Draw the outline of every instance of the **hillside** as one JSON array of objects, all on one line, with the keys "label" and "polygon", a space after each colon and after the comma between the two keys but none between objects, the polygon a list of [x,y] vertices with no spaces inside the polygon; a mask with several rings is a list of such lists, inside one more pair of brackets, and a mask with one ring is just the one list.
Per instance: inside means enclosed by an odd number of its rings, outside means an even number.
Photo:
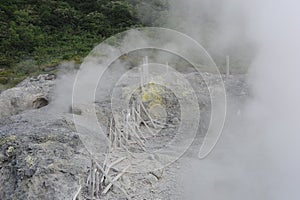
[{"label": "hillside", "polygon": [[[30,74],[35,74],[53,69],[60,61],[74,60],[80,64],[82,58],[86,56],[93,47],[112,35],[123,31],[133,27],[139,27],[145,24],[150,25],[156,20],[155,17],[145,22],[141,22],[139,15],[136,11],[137,6],[141,10],[162,10],[167,8],[167,4],[156,0],[148,1],[126,0],[65,0],[52,1],[38,0],[14,0],[10,1],[1,1],[0,6],[0,89],[13,86],[25,78]],[[151,9],[148,9],[150,5]]]}]

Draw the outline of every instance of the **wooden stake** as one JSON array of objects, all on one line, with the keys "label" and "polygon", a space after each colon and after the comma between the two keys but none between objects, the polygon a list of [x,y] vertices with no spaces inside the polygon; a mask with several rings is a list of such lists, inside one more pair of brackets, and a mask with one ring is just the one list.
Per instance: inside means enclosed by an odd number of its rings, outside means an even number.
[{"label": "wooden stake", "polygon": [[145,56],[143,65],[144,71],[143,69],[144,75],[144,83],[148,83],[149,79],[149,67],[148,60],[148,56]]},{"label": "wooden stake", "polygon": [[169,70],[169,65],[167,61],[166,66],[166,73],[168,76]]},{"label": "wooden stake", "polygon": [[154,128],[157,128],[153,121],[152,117],[150,115],[147,111],[142,102],[140,102],[140,104],[146,114],[150,120]]},{"label": "wooden stake", "polygon": [[140,82],[141,86],[141,90],[143,93],[144,89],[143,91],[144,84],[143,77],[143,67],[141,68],[139,68],[140,75],[140,79],[141,83]]},{"label": "wooden stake", "polygon": [[117,160],[110,165],[106,168],[105,173],[108,174],[111,168],[117,164],[125,159],[126,159],[126,157],[122,157],[124,158],[121,158]]},{"label": "wooden stake", "polygon": [[99,172],[96,172],[96,198],[99,198],[99,190],[101,186],[100,184],[100,180],[98,179],[100,179],[99,175],[100,177]]},{"label": "wooden stake", "polygon": [[226,75],[229,76],[230,74],[230,58],[228,54],[226,57]]},{"label": "wooden stake", "polygon": [[93,176],[92,177],[94,166],[94,162],[92,158],[91,163],[90,170],[90,174],[89,178],[90,176],[89,183],[89,192],[93,191],[92,190],[92,186]]},{"label": "wooden stake", "polygon": [[114,182],[113,181],[108,175],[107,172],[106,174],[104,170],[97,162],[95,163],[98,168],[110,183],[122,191],[128,200],[132,199],[131,198],[124,189]]},{"label": "wooden stake", "polygon": [[[138,118],[142,121],[140,122],[143,122],[152,135],[153,137],[155,135],[152,131],[151,129],[147,124],[141,117],[138,113],[137,114]],[[136,112],[138,111],[134,111]]]},{"label": "wooden stake", "polygon": [[144,151],[148,151],[145,149],[145,145],[144,142],[140,139],[139,135],[135,132],[131,126],[129,126],[132,130],[137,139],[137,141],[141,147]]},{"label": "wooden stake", "polygon": [[92,178],[93,176],[92,181],[92,190],[91,194],[92,200],[95,194],[94,191],[95,193],[95,183],[96,185],[95,181],[96,177],[96,173],[97,169],[96,168],[93,170],[93,174]]},{"label": "wooden stake", "polygon": [[73,198],[73,200],[78,200],[80,192],[81,192],[82,186],[80,185],[78,189]]},{"label": "wooden stake", "polygon": [[126,173],[126,171],[130,166],[131,165],[128,166],[120,173],[115,177],[113,179],[103,191],[102,194],[106,194],[113,184],[122,176]]}]

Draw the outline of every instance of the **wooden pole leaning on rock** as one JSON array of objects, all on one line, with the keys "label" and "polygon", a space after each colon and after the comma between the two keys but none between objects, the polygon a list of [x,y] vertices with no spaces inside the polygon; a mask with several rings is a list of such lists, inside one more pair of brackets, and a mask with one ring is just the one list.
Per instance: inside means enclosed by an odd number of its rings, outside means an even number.
[{"label": "wooden pole leaning on rock", "polygon": [[141,121],[146,127],[152,135],[153,137],[155,135],[151,129],[147,124],[142,118],[139,113],[137,113],[136,109],[135,112],[136,112],[138,117]]},{"label": "wooden pole leaning on rock", "polygon": [[139,124],[136,123],[132,125],[135,127],[136,131],[136,132],[139,136],[140,137],[145,141],[146,141],[146,139],[143,133],[139,127]]},{"label": "wooden pole leaning on rock", "polygon": [[90,171],[88,185],[89,183],[89,188],[88,189],[90,193],[92,189],[92,185],[93,175],[92,175],[94,167],[94,162],[92,158],[91,162]]},{"label": "wooden pole leaning on rock", "polygon": [[109,165],[108,166],[105,170],[105,174],[108,174],[111,168],[118,164],[119,163],[126,159],[126,157],[121,157],[123,158],[120,158],[115,161]]},{"label": "wooden pole leaning on rock", "polygon": [[96,175],[96,181],[95,179],[96,185],[96,192],[95,190],[96,194],[96,198],[99,199],[99,189],[101,192],[102,188],[100,182],[100,174],[97,170]]},{"label": "wooden pole leaning on rock", "polygon": [[112,118],[108,121],[110,121],[109,124],[108,132],[107,136],[108,134],[109,144],[110,142],[109,146],[110,148],[109,150],[111,151],[116,148],[117,144],[116,146],[116,135],[114,130],[113,129],[115,123],[113,123],[113,118]]},{"label": "wooden pole leaning on rock", "polygon": [[102,194],[106,194],[113,184],[120,178],[122,177],[120,176],[123,176],[129,168],[131,166],[129,165],[124,169],[123,169],[121,173],[120,173],[115,177],[113,179],[107,186],[103,191]]},{"label": "wooden pole leaning on rock", "polygon": [[[124,141],[127,143],[123,145],[122,144],[123,149],[127,151],[126,152],[130,155],[132,156],[130,157],[137,158],[129,151],[127,146],[130,145],[129,141],[128,140]],[[118,128],[115,128],[120,132],[122,131]]]},{"label": "wooden pole leaning on rock", "polygon": [[[114,186],[122,191],[128,200],[131,200],[131,198],[123,188],[116,183],[116,181],[124,175],[126,171],[129,167],[128,165],[123,171],[122,169],[122,171],[119,175],[117,179],[116,178],[116,177],[112,179],[105,171],[96,161],[95,164],[96,165],[98,170],[102,172],[102,175],[106,177],[106,178],[109,183],[108,185],[111,185],[107,190],[107,186],[102,192],[103,193],[101,194],[106,194],[107,192],[111,187],[112,186]],[[104,193],[103,192],[103,191],[107,191]],[[102,184],[101,182],[100,184]]]},{"label": "wooden pole leaning on rock", "polygon": [[113,139],[112,126],[112,119],[110,119],[109,132],[109,137],[110,147],[114,146],[113,145]]},{"label": "wooden pole leaning on rock", "polygon": [[[109,190],[112,186],[114,186],[122,191],[128,199],[131,199],[129,195],[127,193],[120,185],[116,183],[126,172],[129,168],[130,164],[114,177],[109,176],[109,171],[110,173],[112,167],[125,160],[126,158],[127,157],[123,157],[116,160],[109,165],[105,164],[106,167],[104,168],[97,163],[93,158],[91,161],[92,165],[91,163],[90,175],[91,177],[89,182],[88,180],[88,194],[87,199],[99,199],[99,195],[105,195]],[[80,186],[73,199],[74,200],[78,197],[81,191],[81,186]],[[105,182],[107,181],[108,183]]]},{"label": "wooden pole leaning on rock", "polygon": [[72,200],[80,200],[80,195],[82,187],[81,185],[80,185]]},{"label": "wooden pole leaning on rock", "polygon": [[146,108],[145,107],[142,102],[140,102],[138,103],[142,106],[141,107],[144,111],[147,116],[151,122],[152,126],[155,128],[157,128],[154,122],[153,121],[152,117],[151,116],[148,112]]},{"label": "wooden pole leaning on rock", "polygon": [[95,167],[95,162],[92,158],[91,162],[90,177],[89,185],[88,189],[90,194],[90,198],[92,199],[94,198],[95,190],[95,185],[96,175],[97,169]]},{"label": "wooden pole leaning on rock", "polygon": [[[129,143],[127,138],[125,134],[125,131],[121,131],[120,128],[116,127],[116,132],[119,132],[116,134],[119,134],[122,139],[123,137],[124,145],[128,145]],[[128,133],[127,127],[126,130]]]},{"label": "wooden pole leaning on rock", "polygon": [[[108,150],[109,149],[105,155],[105,159],[103,163],[103,169],[105,170],[109,167],[107,163],[108,163],[109,157],[111,152],[110,149],[112,147],[108,146]],[[105,179],[105,176],[102,174],[100,181],[100,184],[104,183]]]},{"label": "wooden pole leaning on rock", "polygon": [[140,139],[139,135],[135,132],[134,128],[129,125],[129,127],[132,131],[136,137],[136,140],[140,147],[145,151],[146,151],[144,142]]}]

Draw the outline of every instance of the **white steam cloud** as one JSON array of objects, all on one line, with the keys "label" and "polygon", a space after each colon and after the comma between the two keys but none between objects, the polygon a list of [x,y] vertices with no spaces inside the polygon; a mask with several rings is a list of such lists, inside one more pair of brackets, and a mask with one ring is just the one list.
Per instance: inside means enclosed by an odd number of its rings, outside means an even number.
[{"label": "white steam cloud", "polygon": [[[239,33],[243,32],[254,42],[256,51],[249,72],[250,76],[248,84],[252,86],[253,98],[249,99],[247,104],[243,106],[242,117],[237,117],[230,112],[231,108],[242,105],[229,105],[229,112],[227,116],[227,123],[220,142],[210,157],[201,161],[195,159],[191,164],[187,164],[183,177],[183,185],[185,185],[185,199],[234,200],[246,199],[269,200],[281,200],[288,199],[295,200],[300,198],[300,191],[298,187],[300,183],[300,125],[299,121],[300,105],[300,81],[299,77],[300,69],[300,61],[299,57],[300,47],[300,42],[298,38],[300,34],[300,3],[295,0],[280,0],[276,1],[266,0],[262,1],[257,0],[249,2],[226,1],[225,11],[226,15],[221,23],[226,27],[227,19],[242,18],[244,24],[235,23],[233,31]],[[239,43],[238,39],[233,42]],[[198,4],[194,1],[189,1],[193,3]],[[218,5],[224,5],[224,2]]]},{"label": "white steam cloud", "polygon": [[[298,115],[300,111],[300,81],[298,77],[300,73],[300,60],[299,56],[300,48],[300,3],[296,0],[253,0],[248,2],[235,0],[222,1],[218,0],[172,0],[170,4],[170,11],[167,15],[168,27],[184,32],[197,40],[211,53],[218,65],[222,65],[226,55],[231,55],[232,67],[245,67],[251,64],[249,71],[249,83],[252,87],[253,97],[247,101],[246,105],[233,103],[229,107],[225,129],[220,141],[210,156],[204,160],[198,160],[196,154],[194,160],[187,159],[187,165],[180,181],[184,187],[184,193],[185,199],[206,200],[295,200],[300,199],[300,191],[298,187],[300,183],[300,119]],[[71,105],[71,96],[74,77],[75,72],[69,77],[63,77],[59,83],[57,105],[66,109]],[[135,37],[132,44],[136,45],[145,41]],[[235,108],[242,109],[241,116],[236,116]],[[83,80],[89,87],[90,76]]]}]

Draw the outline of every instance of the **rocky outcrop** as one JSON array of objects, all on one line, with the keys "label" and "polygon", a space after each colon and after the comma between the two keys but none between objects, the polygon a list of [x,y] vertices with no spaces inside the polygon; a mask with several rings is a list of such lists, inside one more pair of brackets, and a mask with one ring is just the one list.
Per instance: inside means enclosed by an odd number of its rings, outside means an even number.
[{"label": "rocky outcrop", "polygon": [[68,199],[72,199],[78,188],[80,180],[84,180],[90,160],[85,149],[73,127],[66,121],[62,115],[51,114],[47,105],[52,99],[56,76],[48,74],[44,74],[35,77],[31,77],[26,79],[15,87],[11,89],[4,91],[0,94],[0,183],[0,199],[6,200],[17,199],[15,200],[32,199],[51,199],[55,200]]},{"label": "rocky outcrop", "polygon": [[0,127],[0,199],[6,200],[45,199],[53,200],[72,199],[78,188],[81,180],[85,179],[88,165],[89,165],[89,157],[76,132],[73,132],[72,128],[62,117],[47,115],[41,110],[33,110],[22,114],[14,116],[4,122]]},{"label": "rocky outcrop", "polygon": [[20,113],[23,111],[33,109],[38,109],[42,107],[47,105],[51,98],[51,94],[55,81],[55,75],[45,74],[34,77],[31,77],[26,79],[15,87],[2,92],[0,95],[0,118],[6,117]]}]

